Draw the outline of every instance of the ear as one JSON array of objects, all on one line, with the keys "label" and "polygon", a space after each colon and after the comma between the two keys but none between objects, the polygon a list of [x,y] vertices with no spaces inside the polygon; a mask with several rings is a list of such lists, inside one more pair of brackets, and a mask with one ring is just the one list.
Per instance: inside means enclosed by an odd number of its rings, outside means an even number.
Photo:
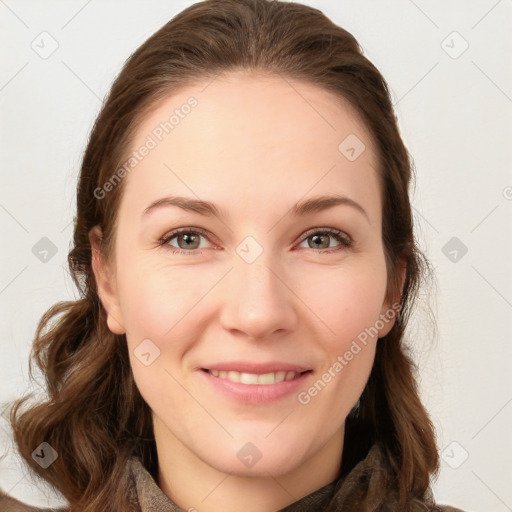
[{"label": "ear", "polygon": [[115,334],[124,334],[126,331],[122,322],[122,317],[117,294],[116,278],[115,274],[104,259],[101,246],[102,236],[101,228],[95,225],[89,232],[89,239],[91,247],[91,264],[94,273],[100,300],[106,312],[107,320],[107,325],[110,331]]},{"label": "ear", "polygon": [[405,282],[407,275],[407,261],[401,258],[397,269],[399,282],[400,296],[392,303],[385,301],[382,307],[379,318],[378,325],[385,324],[382,328],[377,330],[379,331],[378,338],[382,338],[388,334],[394,325],[401,308],[401,302],[400,300],[402,295]]}]

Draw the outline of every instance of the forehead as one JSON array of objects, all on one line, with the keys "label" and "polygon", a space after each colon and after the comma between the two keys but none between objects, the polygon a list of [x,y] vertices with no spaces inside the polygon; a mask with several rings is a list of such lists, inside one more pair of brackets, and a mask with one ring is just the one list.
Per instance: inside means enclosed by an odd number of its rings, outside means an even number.
[{"label": "forehead", "polygon": [[355,111],[348,102],[310,83],[277,76],[240,72],[233,72],[184,87],[158,102],[142,120],[133,139],[130,151],[137,151],[145,146],[149,148],[129,173],[124,194],[132,206],[142,210],[148,202],[166,194],[185,195],[233,204],[240,202],[255,209],[282,203],[294,202],[309,195],[329,192],[348,195],[362,203],[377,219],[380,213],[380,195],[377,174],[377,159],[370,133]]}]

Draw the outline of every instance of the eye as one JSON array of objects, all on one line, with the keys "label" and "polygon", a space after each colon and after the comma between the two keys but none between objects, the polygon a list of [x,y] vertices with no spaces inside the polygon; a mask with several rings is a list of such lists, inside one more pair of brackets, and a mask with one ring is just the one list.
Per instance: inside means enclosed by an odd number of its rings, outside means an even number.
[{"label": "eye", "polygon": [[[173,254],[177,253],[193,255],[194,254],[201,254],[201,251],[195,251],[200,247],[201,237],[206,238],[206,235],[204,231],[197,228],[192,229],[190,228],[180,228],[171,232],[158,241],[159,245],[168,247],[169,249],[176,248],[176,250],[172,250]],[[177,246],[169,243],[176,238]]]},{"label": "eye", "polygon": [[[332,228],[324,228],[320,229],[316,228],[307,232],[304,236],[301,243],[307,242],[309,247],[315,249],[322,249],[318,251],[321,254],[337,252],[352,245],[352,239],[346,234],[339,230]],[[329,238],[336,240],[341,243],[333,248],[331,247]],[[311,239],[311,244],[307,241]]]},{"label": "eye", "polygon": [[[206,232],[198,228],[179,228],[167,234],[158,241],[158,245],[172,250],[173,254],[181,254],[194,255],[201,254],[200,247],[201,249],[201,238],[208,238]],[[352,239],[346,234],[339,230],[332,228],[315,228],[307,232],[302,238],[301,244],[311,239],[311,243],[308,243],[310,249],[321,249],[316,251],[322,254],[337,252],[352,246]],[[329,239],[334,239],[340,243],[333,248]],[[170,243],[175,240],[177,245]]]}]

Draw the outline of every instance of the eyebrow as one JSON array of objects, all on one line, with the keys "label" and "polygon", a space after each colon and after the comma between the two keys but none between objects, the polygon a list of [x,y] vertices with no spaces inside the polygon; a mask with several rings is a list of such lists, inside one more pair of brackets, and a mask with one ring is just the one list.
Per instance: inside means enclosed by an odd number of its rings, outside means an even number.
[{"label": "eyebrow", "polygon": [[[180,196],[168,196],[159,199],[151,203],[142,213],[142,217],[144,217],[153,211],[166,207],[173,206],[178,207],[184,210],[194,212],[204,216],[213,216],[220,219],[223,215],[214,203],[207,201]],[[351,206],[364,215],[369,223],[369,218],[367,213],[361,205],[355,201],[345,196],[337,195],[321,195],[297,203],[291,209],[291,214],[296,217],[299,217],[326,210],[338,205],[342,205]]]}]

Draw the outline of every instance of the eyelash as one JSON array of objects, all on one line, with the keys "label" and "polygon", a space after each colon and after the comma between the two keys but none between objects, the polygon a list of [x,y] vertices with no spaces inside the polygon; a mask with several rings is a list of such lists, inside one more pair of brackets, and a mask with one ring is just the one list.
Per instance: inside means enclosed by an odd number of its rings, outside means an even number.
[{"label": "eyelash", "polygon": [[[331,254],[352,246],[353,242],[351,238],[340,230],[329,228],[315,228],[315,229],[307,231],[300,241],[299,244],[316,234],[322,234],[331,236],[341,243],[341,246],[334,248],[315,251],[320,254]],[[158,241],[159,246],[163,247],[167,250],[172,250],[172,254],[180,254],[195,255],[203,253],[199,250],[185,250],[174,248],[174,246],[167,245],[170,241],[180,234],[184,233],[189,234],[201,235],[208,239],[208,237],[205,231],[199,228],[179,228],[167,234]]]}]

